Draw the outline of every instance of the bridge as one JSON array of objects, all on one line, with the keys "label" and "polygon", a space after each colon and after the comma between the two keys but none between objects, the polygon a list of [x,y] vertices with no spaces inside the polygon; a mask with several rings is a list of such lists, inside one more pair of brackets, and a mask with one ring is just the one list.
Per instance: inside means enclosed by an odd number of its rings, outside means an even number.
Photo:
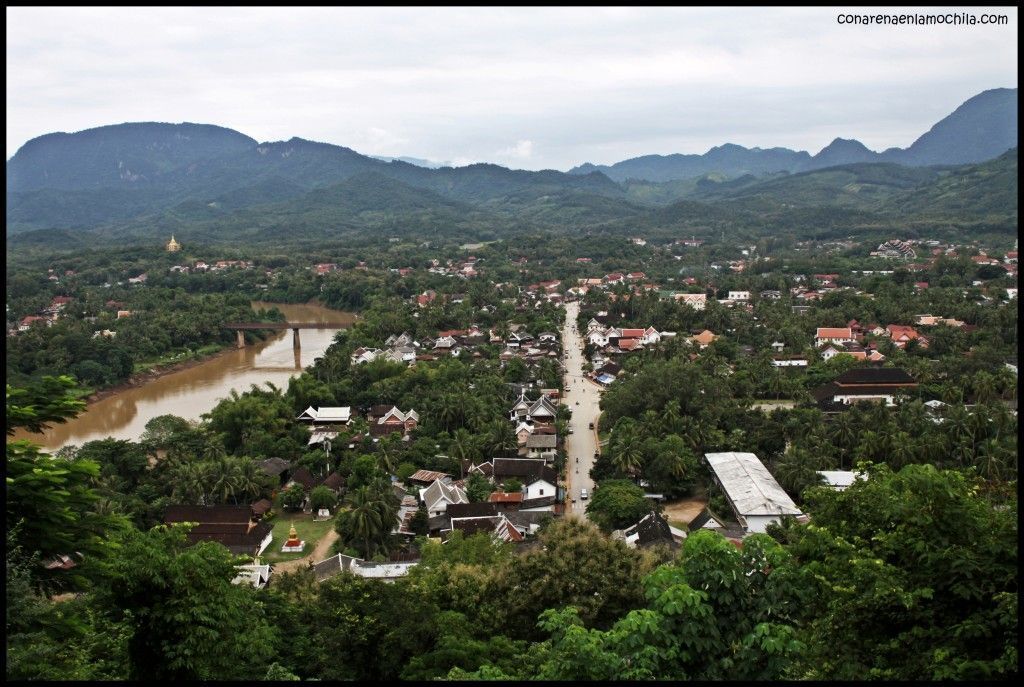
[{"label": "bridge", "polygon": [[246,345],[244,335],[244,330],[282,330],[291,329],[293,333],[293,348],[300,349],[299,329],[341,329],[344,325],[319,322],[235,322],[222,324],[221,328],[235,330],[237,335],[237,347],[243,349]]}]

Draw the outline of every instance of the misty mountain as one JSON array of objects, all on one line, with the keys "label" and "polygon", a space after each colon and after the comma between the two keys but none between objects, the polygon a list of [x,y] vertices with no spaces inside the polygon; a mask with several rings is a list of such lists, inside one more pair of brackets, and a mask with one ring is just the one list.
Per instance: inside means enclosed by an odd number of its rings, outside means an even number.
[{"label": "misty mountain", "polygon": [[996,157],[1017,145],[1017,89],[1002,89],[985,91],[967,100],[952,113],[941,120],[906,149],[892,148],[881,153],[873,152],[857,140],[837,138],[815,155],[783,148],[761,149],[728,144],[713,148],[703,155],[648,155],[608,165],[584,164],[569,170],[570,174],[601,172],[613,180],[622,182],[632,179],[659,182],[687,179],[715,173],[731,177],[747,175],[761,176],[778,172],[801,172],[828,167],[858,163],[887,162],[908,166],[955,165],[985,161]]},{"label": "misty mountain", "polygon": [[443,162],[437,162],[419,158],[403,156],[396,157],[376,156],[371,156],[375,159],[386,162],[397,161],[404,162],[412,165],[429,169],[435,169],[443,167],[449,167],[453,164],[447,161]]}]

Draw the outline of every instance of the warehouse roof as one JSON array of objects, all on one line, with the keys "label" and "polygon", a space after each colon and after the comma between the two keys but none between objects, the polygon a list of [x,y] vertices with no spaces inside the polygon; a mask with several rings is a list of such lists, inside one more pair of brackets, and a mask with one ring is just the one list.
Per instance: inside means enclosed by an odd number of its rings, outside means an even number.
[{"label": "warehouse roof", "polygon": [[705,453],[706,459],[739,515],[800,515],[801,511],[773,477],[755,454],[746,452]]}]

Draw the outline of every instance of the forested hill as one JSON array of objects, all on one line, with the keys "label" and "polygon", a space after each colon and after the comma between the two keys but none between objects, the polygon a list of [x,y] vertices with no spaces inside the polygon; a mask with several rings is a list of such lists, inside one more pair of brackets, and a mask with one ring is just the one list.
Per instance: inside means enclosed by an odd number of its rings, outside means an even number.
[{"label": "forested hill", "polygon": [[[849,233],[868,226],[877,232],[903,231],[910,226],[945,226],[968,232],[979,226],[998,233],[1016,232],[1018,180],[1016,148],[988,162],[957,166],[910,167],[891,163],[857,163],[804,172],[733,178],[717,175],[661,183],[634,181],[619,184],[600,173],[572,175],[554,171],[523,171],[487,164],[429,169],[397,161],[383,162],[343,147],[301,140],[259,144],[228,130],[205,126],[187,142],[176,138],[195,125],[153,125],[163,140],[140,139],[137,125],[125,125],[128,138],[137,140],[134,149],[126,143],[99,146],[87,135],[76,150],[63,136],[53,140],[72,162],[60,173],[66,188],[31,188],[50,172],[25,160],[57,160],[57,153],[29,143],[33,150],[8,162],[21,176],[8,183],[25,190],[7,193],[8,235],[13,245],[68,248],[82,241],[150,242],[172,233],[186,241],[272,240],[279,242],[386,232],[393,236],[442,234],[489,240],[518,231],[695,233],[787,231],[801,234],[820,231],[822,218],[830,231]],[[161,170],[138,176],[89,175],[100,168],[119,164],[107,149],[123,151],[137,169]],[[217,149],[229,152],[209,158]]]},{"label": "forested hill", "polygon": [[73,133],[52,133],[29,140],[6,164],[6,189],[9,194],[49,189],[68,190],[91,190],[113,188],[153,188],[167,184],[170,177],[203,161],[238,153],[257,145],[255,140],[236,131],[214,125],[186,123],[174,124],[148,122],[106,126]]},{"label": "forested hill", "polygon": [[243,208],[291,199],[313,190],[338,184],[356,175],[372,173],[461,202],[493,202],[512,194],[531,199],[564,192],[577,192],[623,199],[624,190],[602,174],[570,175],[561,172],[512,170],[489,164],[429,169],[399,161],[384,162],[344,147],[294,138],[284,142],[260,143],[227,129],[194,125],[126,124],[71,134],[54,134],[31,140],[8,163],[7,233],[43,228],[84,229],[168,211],[184,204]]},{"label": "forested hill", "polygon": [[583,164],[569,171],[574,174],[600,171],[616,181],[639,180],[660,182],[687,179],[714,173],[736,178],[748,174],[758,176],[778,172],[802,172],[840,165],[887,162],[906,166],[953,165],[982,162],[996,157],[1017,145],[1018,129],[1017,88],[1000,88],[985,91],[967,100],[949,115],[938,122],[906,149],[892,148],[882,152],[873,152],[857,140],[837,138],[815,155],[785,148],[751,148],[730,144],[714,147],[702,155],[650,155],[629,159],[610,165]]}]

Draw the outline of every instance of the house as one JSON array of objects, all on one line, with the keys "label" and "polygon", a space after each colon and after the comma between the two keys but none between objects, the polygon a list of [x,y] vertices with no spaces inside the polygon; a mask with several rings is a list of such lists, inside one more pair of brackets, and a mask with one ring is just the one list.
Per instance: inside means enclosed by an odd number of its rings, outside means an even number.
[{"label": "house", "polygon": [[798,355],[790,355],[786,356],[773,356],[772,361],[772,365],[777,368],[794,367],[807,367],[809,362],[806,356]]},{"label": "house", "polygon": [[258,522],[254,519],[251,507],[247,505],[228,505],[206,506],[172,505],[167,508],[164,519],[165,524],[184,523],[196,523],[187,535],[190,545],[203,541],[212,541],[222,544],[233,553],[241,555],[258,556],[268,547],[272,539],[272,527],[269,523]]},{"label": "house", "polygon": [[291,475],[285,485],[285,489],[297,484],[301,486],[307,492],[313,489],[318,483],[318,479],[312,475],[306,467],[298,467]]},{"label": "house", "polygon": [[705,460],[712,471],[716,482],[720,485],[737,520],[746,531],[752,533],[764,533],[769,524],[779,524],[783,516],[799,516],[803,514],[755,454],[746,452],[705,453]]},{"label": "house", "polygon": [[521,492],[511,492],[495,491],[490,494],[488,500],[491,503],[498,504],[499,508],[503,506],[510,505],[517,506],[522,503],[525,495]]},{"label": "house", "polygon": [[445,480],[437,479],[430,486],[420,490],[419,495],[421,501],[425,506],[429,516],[439,516],[445,513],[449,504],[468,504],[469,500],[462,488]]},{"label": "house", "polygon": [[264,564],[247,564],[237,566],[238,574],[232,580],[232,584],[248,584],[257,589],[262,589],[268,584],[271,570],[270,565]]},{"label": "house", "polygon": [[523,391],[518,401],[513,407],[510,412],[510,420],[518,422],[542,422],[544,423],[553,422],[557,413],[555,406],[550,402],[546,396],[542,396],[535,401],[529,401]]},{"label": "house", "polygon": [[528,482],[524,487],[524,497],[522,503],[532,499],[538,499],[555,496],[557,495],[555,480],[550,481],[542,477],[538,477]]},{"label": "house", "polygon": [[[490,461],[490,471],[494,481],[500,483],[509,478],[515,478],[526,484],[532,484],[533,480],[541,479],[552,485],[557,483],[557,473],[552,467],[548,467],[545,461],[540,459],[520,458],[509,458],[497,457]],[[475,466],[483,474],[483,465]]]},{"label": "house", "polygon": [[381,427],[389,432],[396,431],[407,434],[416,428],[419,418],[417,411],[411,409],[406,413],[393,406],[380,416],[375,418],[375,422],[371,427]]},{"label": "house", "polygon": [[893,342],[895,346],[902,349],[911,341],[916,340],[921,348],[927,348],[929,343],[927,338],[918,334],[914,328],[910,326],[889,324],[885,329],[889,337]]},{"label": "house", "polygon": [[361,347],[352,352],[350,359],[351,365],[363,364],[375,360],[383,355],[383,351],[375,348],[367,348]]},{"label": "house", "polygon": [[427,486],[438,480],[451,479],[450,475],[440,472],[421,469],[412,474],[407,481],[416,484]]},{"label": "house", "polygon": [[284,459],[277,457],[272,457],[258,462],[258,466],[263,473],[272,477],[278,477],[282,486],[286,478],[287,472],[291,467],[291,463]]},{"label": "house", "polygon": [[683,293],[678,293],[673,296],[675,300],[689,306],[695,310],[701,311],[705,309],[706,305],[707,297],[706,293],[693,294]]},{"label": "house", "polygon": [[851,343],[856,340],[851,327],[845,327],[841,328],[835,327],[817,327],[814,344],[817,347],[827,343]]},{"label": "house", "polygon": [[671,526],[665,518],[656,512],[652,511],[633,525],[623,530],[617,530],[612,533],[612,538],[624,541],[629,548],[644,548],[660,544],[675,548],[687,537],[685,532]]},{"label": "house", "polygon": [[699,333],[689,337],[688,341],[699,346],[701,349],[705,349],[712,343],[720,337],[711,331],[706,329]]},{"label": "house", "polygon": [[525,445],[527,456],[541,458],[548,456],[553,456],[557,448],[558,438],[556,434],[530,434],[526,439]]},{"label": "house", "polygon": [[831,382],[812,391],[811,395],[817,400],[819,406],[827,410],[838,410],[853,403],[868,401],[884,401],[887,406],[895,405],[894,399],[899,395],[908,393],[917,388],[918,384],[911,376],[902,369],[895,368],[865,367],[848,370]]},{"label": "house", "polygon": [[780,300],[782,296],[781,291],[777,290],[765,290],[761,291],[759,295],[761,299],[768,300]]},{"label": "house", "polygon": [[351,407],[347,406],[343,407],[318,407],[320,408],[308,407],[295,419],[313,424],[336,424],[347,425],[351,418]]},{"label": "house", "polygon": [[728,291],[728,295],[727,300],[731,302],[745,302],[750,300],[750,291]]},{"label": "house", "polygon": [[392,583],[399,578],[405,576],[413,566],[417,565],[418,561],[405,561],[378,563],[366,561],[342,554],[338,554],[313,565],[314,578],[319,582],[343,573],[350,573],[359,577],[378,580],[388,583]]}]

